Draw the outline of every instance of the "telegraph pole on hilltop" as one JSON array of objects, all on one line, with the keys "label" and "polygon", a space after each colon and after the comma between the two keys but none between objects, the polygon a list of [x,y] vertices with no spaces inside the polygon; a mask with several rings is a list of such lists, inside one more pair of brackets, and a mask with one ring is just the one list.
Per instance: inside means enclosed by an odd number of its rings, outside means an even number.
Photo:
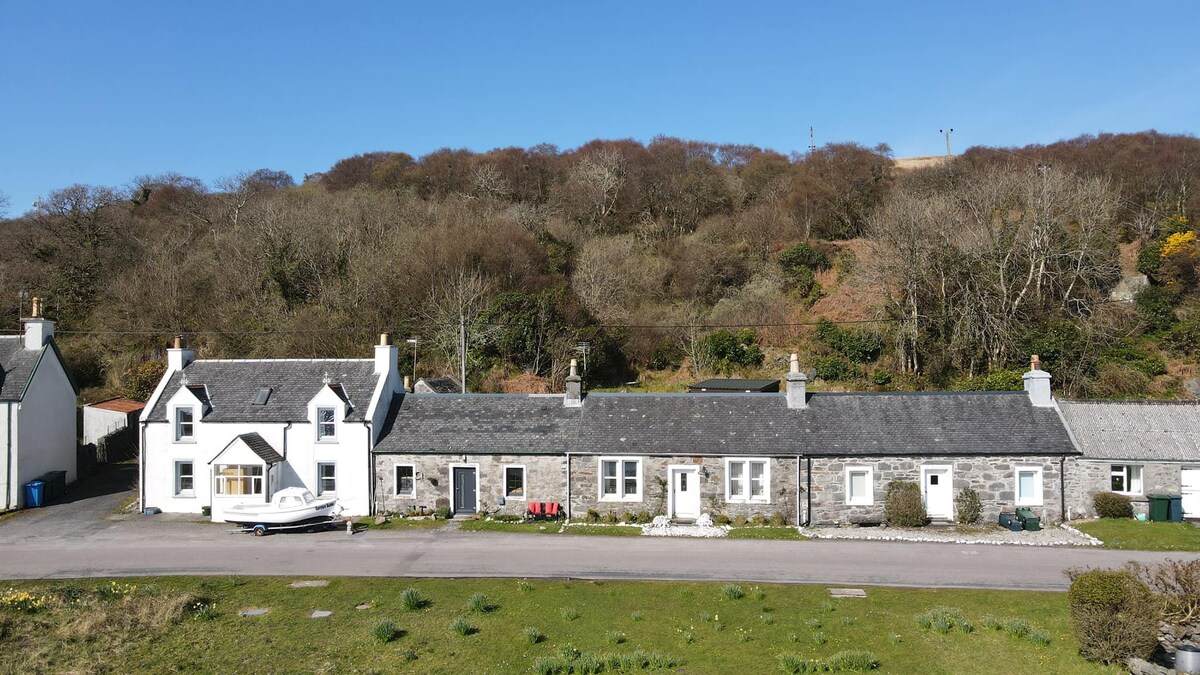
[{"label": "telegraph pole on hilltop", "polygon": [[815,139],[814,130],[812,126],[810,126],[810,139],[809,152],[810,154],[814,152],[816,148],[815,143]]},{"label": "telegraph pole on hilltop", "polygon": [[944,134],[946,143],[946,155],[949,156],[952,154],[951,149],[951,144],[950,137],[954,130],[952,127],[947,129],[940,129],[939,132]]}]

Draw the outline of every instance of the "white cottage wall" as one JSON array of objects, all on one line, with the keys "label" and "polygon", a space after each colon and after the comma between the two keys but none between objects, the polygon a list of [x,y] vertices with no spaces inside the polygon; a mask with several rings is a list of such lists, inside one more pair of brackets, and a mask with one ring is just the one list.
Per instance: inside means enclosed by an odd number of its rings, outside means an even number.
[{"label": "white cottage wall", "polygon": [[[49,349],[44,355],[17,409],[16,441],[13,456],[16,464],[14,488],[51,471],[61,470],[67,473],[66,479],[69,484],[77,479],[77,446],[76,395],[64,368]],[[17,489],[18,501],[23,507],[24,491]]]}]

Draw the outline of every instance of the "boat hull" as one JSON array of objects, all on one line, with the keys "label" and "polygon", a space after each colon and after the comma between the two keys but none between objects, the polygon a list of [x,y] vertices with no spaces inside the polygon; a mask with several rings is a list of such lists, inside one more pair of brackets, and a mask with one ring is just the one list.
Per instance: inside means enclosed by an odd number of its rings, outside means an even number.
[{"label": "boat hull", "polygon": [[267,525],[288,525],[300,523],[304,521],[327,518],[331,517],[334,513],[336,503],[332,501],[325,501],[306,505],[300,508],[282,510],[273,508],[267,505],[250,507],[246,505],[227,509],[224,514],[225,522],[244,525],[262,524]]}]

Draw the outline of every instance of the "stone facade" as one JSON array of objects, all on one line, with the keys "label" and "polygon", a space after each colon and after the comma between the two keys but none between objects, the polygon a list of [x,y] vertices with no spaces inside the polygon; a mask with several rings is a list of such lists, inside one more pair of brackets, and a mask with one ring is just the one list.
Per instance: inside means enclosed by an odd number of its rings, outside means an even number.
[{"label": "stone facade", "polygon": [[1111,491],[1111,470],[1114,465],[1130,464],[1142,466],[1143,489],[1140,495],[1129,494],[1135,513],[1148,513],[1147,494],[1158,493],[1179,494],[1181,490],[1181,465],[1176,463],[1162,463],[1085,459],[1073,459],[1068,461],[1067,484],[1068,506],[1071,518],[1095,517],[1093,497],[1096,493]]},{"label": "stone facade", "polygon": [[[981,456],[977,457],[859,457],[813,458],[811,482],[811,524],[818,526],[882,522],[887,484],[895,480],[919,482],[922,465],[951,465],[955,496],[963,487],[970,487],[978,492],[982,506],[980,523],[995,523],[1001,511],[1014,509],[1016,473],[1017,466],[1041,466],[1043,474],[1043,502],[1041,506],[1029,507],[1045,524],[1061,521],[1060,457],[1054,456],[1016,457]],[[872,487],[874,496],[873,505],[846,505],[846,470],[848,466],[870,467],[873,471]]]},{"label": "stone facade", "polygon": [[[374,458],[376,467],[375,502],[376,512],[406,512],[413,506],[434,509],[439,498],[452,499],[451,466],[471,466],[477,468],[477,486],[481,512],[520,515],[526,512],[528,501],[565,502],[566,478],[564,457],[560,455],[469,455],[427,455],[378,454]],[[524,498],[504,497],[504,466],[525,466]],[[415,497],[397,496],[395,488],[395,469],[397,465],[414,465],[416,473]]]},{"label": "stone facade", "polygon": [[600,499],[599,466],[600,455],[571,455],[571,518],[583,519],[590,508],[603,515],[646,512],[650,515],[665,515],[667,510],[669,479],[668,467],[672,465],[700,466],[701,512],[714,516],[724,514],[731,517],[760,515],[767,518],[780,513],[789,524],[797,524],[797,463],[795,458],[768,458],[769,476],[766,502],[746,502],[726,501],[726,457],[708,456],[642,456],[604,455],[608,457],[641,460],[642,487],[640,501],[609,501]]}]

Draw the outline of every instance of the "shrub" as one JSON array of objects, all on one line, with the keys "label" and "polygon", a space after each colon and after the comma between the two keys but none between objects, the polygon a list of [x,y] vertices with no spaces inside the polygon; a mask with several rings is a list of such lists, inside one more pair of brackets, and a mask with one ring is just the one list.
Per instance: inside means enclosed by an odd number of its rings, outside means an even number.
[{"label": "shrub", "polygon": [[632,512],[625,512],[621,514],[621,521],[627,524],[633,524],[636,520],[637,516]]},{"label": "shrub", "polygon": [[1131,572],[1137,576],[1157,594],[1162,604],[1162,615],[1166,621],[1177,624],[1190,624],[1200,618],[1200,558],[1186,561],[1169,560],[1150,566],[1132,563],[1128,567]]},{"label": "shrub", "polygon": [[1093,504],[1098,515],[1102,518],[1133,518],[1133,511],[1131,500],[1126,496],[1110,492],[1102,492],[1093,495]]},{"label": "shrub", "polygon": [[834,381],[850,379],[856,376],[858,370],[842,356],[820,356],[813,359],[813,365],[817,377],[829,381]]},{"label": "shrub", "polygon": [[1080,653],[1087,659],[1104,663],[1116,663],[1132,656],[1148,658],[1156,648],[1159,623],[1158,606],[1149,588],[1129,571],[1094,570],[1080,573],[1074,573],[1068,595],[1072,630],[1080,645]]},{"label": "shrub", "polygon": [[465,617],[458,617],[451,623],[452,630],[460,636],[468,636],[476,632],[476,630]]},{"label": "shrub", "polygon": [[714,519],[714,523],[717,525],[724,526],[728,525],[733,521],[728,515],[724,514],[718,514]]},{"label": "shrub", "polygon": [[890,525],[902,527],[920,527],[926,525],[928,521],[928,516],[922,499],[919,484],[909,481],[890,481],[887,487],[884,510],[884,520]]},{"label": "shrub", "polygon": [[435,509],[435,516],[437,519],[446,520],[450,518],[451,514],[451,509],[448,507],[442,507]]},{"label": "shrub", "polygon": [[560,609],[560,615],[564,620],[571,621],[578,619],[580,615],[577,609],[573,607],[564,607]]},{"label": "shrub", "polygon": [[744,597],[744,591],[740,586],[732,584],[727,584],[722,587],[722,593],[724,597],[730,600],[738,600]]},{"label": "shrub", "polygon": [[1048,631],[1041,629],[1030,629],[1026,636],[1029,641],[1040,646],[1048,646],[1051,641],[1051,637]]},{"label": "shrub", "polygon": [[536,627],[528,627],[524,629],[523,634],[526,642],[531,645],[537,644],[543,641],[545,638],[544,634]]},{"label": "shrub", "polygon": [[932,630],[939,633],[947,633],[956,628],[965,633],[970,633],[974,631],[973,625],[966,619],[958,608],[943,606],[933,608],[927,612],[916,616],[915,619],[919,626],[928,630]]},{"label": "shrub", "polygon": [[880,370],[873,373],[871,377],[872,383],[879,386],[886,386],[892,382],[892,375],[886,371]]},{"label": "shrub", "polygon": [[702,341],[701,348],[719,371],[730,374],[735,367],[760,366],[765,356],[758,344],[757,334],[753,329],[745,328],[734,332],[727,329],[719,329],[706,336]]},{"label": "shrub", "polygon": [[409,611],[414,611],[425,606],[425,601],[418,590],[414,588],[407,588],[401,592],[400,596],[401,602],[404,608]]},{"label": "shrub", "polygon": [[789,275],[795,275],[800,268],[815,271],[822,271],[830,269],[832,265],[828,255],[814,249],[807,243],[798,243],[781,252],[777,260],[782,270]]},{"label": "shrub", "polygon": [[814,332],[818,340],[826,346],[835,351],[854,363],[862,363],[876,360],[883,346],[882,337],[874,331],[862,329],[844,329],[827,319],[820,319]]},{"label": "shrub", "polygon": [[1003,625],[1004,632],[1013,637],[1019,638],[1027,636],[1031,630],[1031,626],[1027,620],[1019,618],[1013,618],[1005,621]]},{"label": "shrub", "polygon": [[879,661],[872,652],[861,650],[845,650],[832,655],[826,662],[829,668],[834,671],[866,671],[875,669],[879,667]]},{"label": "shrub", "polygon": [[492,611],[495,607],[487,596],[483,594],[477,593],[470,597],[467,604],[469,611],[476,613],[486,613]]},{"label": "shrub", "polygon": [[787,522],[787,516],[781,512],[777,512],[771,515],[770,522],[771,526],[780,527],[786,526]]},{"label": "shrub", "polygon": [[735,526],[743,526],[748,523],[748,519],[743,515],[739,515],[733,518],[732,523]]},{"label": "shrub", "polygon": [[1136,269],[1139,273],[1144,274],[1149,278],[1153,280],[1158,280],[1161,264],[1161,244],[1156,243],[1148,245],[1140,251],[1138,257],[1136,265]]},{"label": "shrub", "polygon": [[606,633],[606,640],[609,644],[616,645],[623,644],[626,640],[626,635],[618,631],[610,631]]},{"label": "shrub", "polygon": [[970,487],[965,487],[961,489],[956,498],[956,519],[959,524],[973,524],[979,520],[981,513],[981,504],[978,493]]},{"label": "shrub", "polygon": [[639,511],[636,516],[636,522],[641,524],[652,523],[653,517],[649,512],[645,511]]},{"label": "shrub", "polygon": [[595,509],[589,508],[585,515],[584,520],[589,523],[596,523],[600,521],[600,515]]},{"label": "shrub", "polygon": [[794,653],[781,653],[778,658],[780,669],[782,672],[791,674],[806,673],[818,673],[827,671],[824,663],[819,660],[813,659],[807,659]]},{"label": "shrub", "polygon": [[385,644],[392,641],[397,637],[398,629],[394,622],[385,620],[380,622],[375,625],[372,631],[373,640],[381,644]]},{"label": "shrub", "polygon": [[1179,304],[1179,295],[1161,286],[1151,286],[1136,294],[1134,301],[1135,314],[1145,326],[1147,332],[1159,332],[1169,328],[1176,323],[1175,307]]},{"label": "shrub", "polygon": [[603,517],[603,521],[607,524],[616,524],[620,522],[619,516],[614,512],[606,512]]},{"label": "shrub", "polygon": [[991,615],[987,615],[983,621],[985,626],[990,629],[998,631],[1003,629],[1003,623],[997,618]]}]

